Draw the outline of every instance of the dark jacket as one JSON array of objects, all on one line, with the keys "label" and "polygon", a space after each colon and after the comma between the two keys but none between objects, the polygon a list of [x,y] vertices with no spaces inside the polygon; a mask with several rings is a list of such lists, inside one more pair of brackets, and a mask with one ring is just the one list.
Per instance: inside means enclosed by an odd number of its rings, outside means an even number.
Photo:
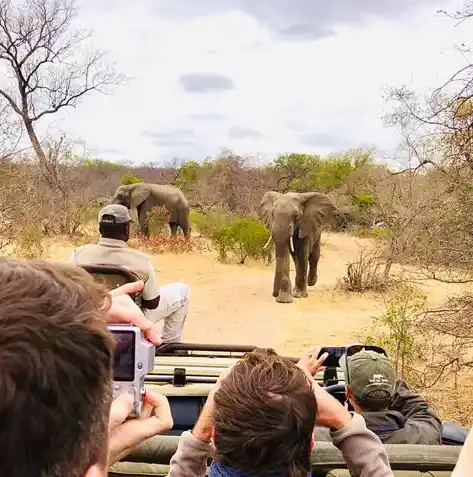
[{"label": "dark jacket", "polygon": [[[376,434],[384,444],[413,444],[440,445],[442,441],[442,423],[436,414],[422,396],[409,390],[408,386],[404,381],[399,379],[396,383],[395,391],[387,411],[367,411],[362,413],[368,428]],[[315,428],[315,440],[326,441],[330,440],[327,429]]]}]

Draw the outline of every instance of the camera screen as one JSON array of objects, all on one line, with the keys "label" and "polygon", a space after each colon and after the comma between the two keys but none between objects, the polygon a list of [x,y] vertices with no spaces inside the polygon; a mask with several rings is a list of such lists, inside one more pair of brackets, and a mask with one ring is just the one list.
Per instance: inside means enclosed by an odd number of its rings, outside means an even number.
[{"label": "camera screen", "polygon": [[131,331],[121,331],[119,332],[114,332],[116,343],[114,358],[113,377],[114,381],[133,381],[134,377],[135,359],[135,333]]}]

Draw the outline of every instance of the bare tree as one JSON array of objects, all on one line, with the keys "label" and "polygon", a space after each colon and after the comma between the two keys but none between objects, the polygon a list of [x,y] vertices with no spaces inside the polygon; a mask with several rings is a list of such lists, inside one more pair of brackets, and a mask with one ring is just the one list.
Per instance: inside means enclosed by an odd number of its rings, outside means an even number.
[{"label": "bare tree", "polygon": [[72,24],[77,15],[73,0],[24,0],[20,3],[12,0],[0,0],[0,65],[5,66],[8,74],[6,80],[0,83],[0,95],[6,103],[21,119],[41,166],[45,166],[47,162],[46,154],[35,130],[35,123],[46,116],[54,114],[66,107],[75,107],[85,95],[94,91],[105,91],[108,86],[119,84],[124,79],[114,69],[104,63],[104,53],[99,50],[82,48],[90,36],[90,32],[72,29]]}]

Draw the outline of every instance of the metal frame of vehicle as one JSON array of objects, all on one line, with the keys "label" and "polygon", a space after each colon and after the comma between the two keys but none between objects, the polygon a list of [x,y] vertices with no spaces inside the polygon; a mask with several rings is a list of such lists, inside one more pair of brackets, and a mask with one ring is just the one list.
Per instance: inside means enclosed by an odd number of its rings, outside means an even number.
[{"label": "metal frame of vehicle", "polygon": [[[222,371],[244,355],[259,347],[251,345],[204,344],[198,343],[168,343],[156,348],[155,366],[153,372],[146,376],[145,382],[147,386],[167,396],[171,404],[175,425],[169,436],[155,436],[141,445],[121,462],[111,467],[109,473],[110,477],[135,477],[167,475],[170,459],[176,451],[180,433],[191,428],[198,416],[208,393]],[[392,469],[396,471],[409,471],[409,477],[415,472],[442,473],[434,475],[449,475],[455,466],[461,447],[454,445],[431,446],[419,445],[388,445],[386,447]],[[347,467],[341,454],[331,443],[319,442],[311,459],[312,477],[331,475],[349,475],[343,472]],[[340,400],[343,399],[340,393],[344,393],[344,379],[340,369],[328,368],[314,377]],[[137,280],[136,275],[124,268],[105,265],[91,265],[82,267],[94,276],[107,275],[120,275],[126,282]],[[141,302],[140,294],[136,294],[132,297],[139,306]],[[187,351],[187,356],[176,355],[178,351]],[[287,357],[296,363],[299,358]]]}]

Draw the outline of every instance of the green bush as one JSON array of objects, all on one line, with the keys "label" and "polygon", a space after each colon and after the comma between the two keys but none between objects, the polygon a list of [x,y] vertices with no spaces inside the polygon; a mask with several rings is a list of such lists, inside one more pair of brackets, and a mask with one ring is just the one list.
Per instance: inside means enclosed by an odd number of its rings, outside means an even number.
[{"label": "green bush", "polygon": [[361,193],[352,198],[352,204],[362,211],[369,210],[376,204],[376,200],[374,196],[371,194],[365,193]]},{"label": "green bush", "polygon": [[136,183],[140,183],[144,182],[144,180],[132,174],[125,174],[122,179],[121,184],[124,185],[128,185]]},{"label": "green bush", "polygon": [[199,233],[205,237],[212,238],[215,233],[224,227],[229,225],[236,219],[231,214],[219,211],[211,211],[205,214],[192,209],[190,212],[189,218],[192,229],[196,229]]},{"label": "green bush", "polygon": [[212,242],[219,252],[219,261],[226,261],[229,252],[235,254],[240,264],[244,264],[247,258],[258,260],[268,260],[268,251],[263,249],[270,236],[270,234],[261,221],[252,217],[244,217],[235,219],[230,225],[223,226],[212,234]]},{"label": "green bush", "polygon": [[410,379],[414,362],[418,363],[422,361],[422,349],[425,353],[424,359],[427,355],[427,350],[423,342],[422,335],[419,331],[422,326],[422,322],[426,309],[426,294],[409,283],[397,282],[389,291],[385,304],[385,311],[379,316],[375,317],[371,325],[356,336],[362,342],[384,347],[393,361],[398,375],[404,379]]},{"label": "green bush", "polygon": [[234,249],[235,245],[235,239],[232,232],[231,226],[224,226],[217,230],[212,234],[212,244],[218,252],[218,261],[224,262],[227,260],[229,252]]}]

